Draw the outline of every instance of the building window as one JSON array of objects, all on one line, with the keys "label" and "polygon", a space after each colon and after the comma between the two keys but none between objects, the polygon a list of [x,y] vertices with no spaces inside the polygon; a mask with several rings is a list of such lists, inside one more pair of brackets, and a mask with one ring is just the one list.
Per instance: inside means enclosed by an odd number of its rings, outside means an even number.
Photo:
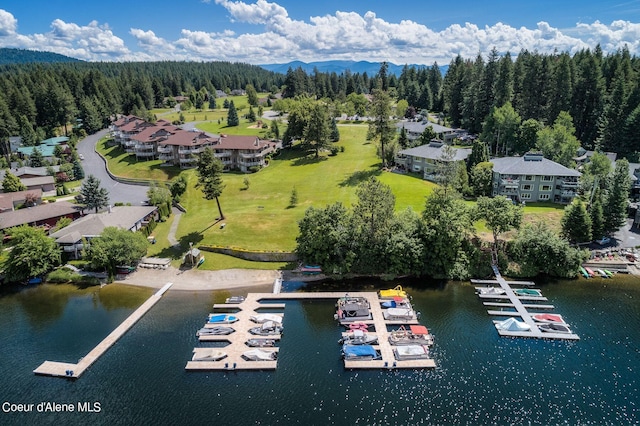
[{"label": "building window", "polygon": [[553,180],[553,177],[551,176],[542,176],[541,179],[542,181],[549,182]]},{"label": "building window", "polygon": [[525,175],[523,179],[525,181],[532,181],[534,180],[534,176],[530,175]]},{"label": "building window", "polygon": [[552,186],[550,185],[541,185],[540,187],[540,191],[544,192],[548,192],[552,190]]},{"label": "building window", "polygon": [[523,200],[530,200],[531,198],[531,193],[522,193],[524,194],[520,194],[520,198]]},{"label": "building window", "polygon": [[549,200],[550,196],[550,194],[540,194],[539,196],[539,200]]},{"label": "building window", "polygon": [[521,186],[521,190],[526,191],[532,191],[532,185],[530,184],[524,184]]}]

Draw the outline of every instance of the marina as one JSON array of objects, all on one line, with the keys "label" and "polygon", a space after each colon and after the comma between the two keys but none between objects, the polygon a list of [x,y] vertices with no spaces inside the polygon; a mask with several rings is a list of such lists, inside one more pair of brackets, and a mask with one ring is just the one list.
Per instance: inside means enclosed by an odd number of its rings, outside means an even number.
[{"label": "marina", "polygon": [[[558,315],[528,311],[528,309],[553,309],[553,305],[524,304],[523,301],[547,301],[547,298],[543,297],[540,290],[528,288],[515,290],[510,287],[521,283],[514,281],[508,281],[503,278],[497,268],[494,265],[495,280],[470,280],[475,284],[498,284],[502,294],[488,294],[486,289],[492,287],[476,287],[476,291],[480,291],[478,295],[481,299],[509,299],[510,303],[490,302],[483,302],[485,306],[501,307],[501,310],[488,310],[487,313],[492,316],[509,317],[504,321],[493,320],[500,337],[525,337],[545,339],[572,340],[579,340],[579,336],[571,332],[570,328],[563,322],[562,326],[557,326],[553,323],[536,321],[533,317],[540,316],[555,317],[562,318]],[[530,282],[524,282],[527,287],[535,284]]]}]

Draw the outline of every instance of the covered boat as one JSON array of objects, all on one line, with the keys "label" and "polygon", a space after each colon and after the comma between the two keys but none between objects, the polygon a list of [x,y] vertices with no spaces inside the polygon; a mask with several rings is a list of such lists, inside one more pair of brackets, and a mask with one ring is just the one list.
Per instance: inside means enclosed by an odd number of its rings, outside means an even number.
[{"label": "covered boat", "polygon": [[406,346],[400,346],[393,349],[394,354],[396,359],[400,361],[405,360],[426,359],[430,358],[429,354],[429,350],[427,346],[423,345],[408,345]]},{"label": "covered boat", "polygon": [[413,320],[417,318],[416,312],[409,308],[389,308],[383,311],[383,315],[384,319],[389,320]]},{"label": "covered boat", "polygon": [[209,314],[208,323],[211,324],[229,324],[238,321],[238,319],[236,316],[228,314]]},{"label": "covered boat", "polygon": [[554,333],[568,334],[572,333],[572,332],[569,327],[565,324],[551,323],[545,323],[538,326],[539,329],[545,332]]},{"label": "covered boat", "polygon": [[382,299],[392,299],[395,297],[407,298],[409,297],[407,293],[403,290],[402,286],[398,285],[392,289],[380,290],[378,293],[379,298]]},{"label": "covered boat", "polygon": [[407,329],[403,326],[396,330],[391,331],[388,339],[390,344],[395,346],[414,345],[433,345],[433,337],[425,326],[419,325],[411,325],[409,329]]},{"label": "covered boat", "polygon": [[277,359],[277,351],[267,351],[260,349],[253,349],[248,351],[243,352],[242,357],[250,361],[272,361]]},{"label": "covered boat", "polygon": [[503,295],[505,294],[505,290],[500,287],[476,287],[476,291],[478,294],[485,295]]},{"label": "covered boat", "polygon": [[496,329],[506,331],[528,331],[531,327],[527,324],[525,322],[519,321],[512,317],[511,317],[503,321],[499,321],[495,323]]},{"label": "covered boat", "polygon": [[515,289],[513,290],[516,296],[541,297],[542,297],[542,294],[540,290],[536,289],[531,289],[525,288],[523,289]]},{"label": "covered boat", "polygon": [[534,314],[536,315],[532,315],[532,319],[539,322],[548,323],[565,323],[565,322],[561,315],[555,314]]},{"label": "covered boat", "polygon": [[335,318],[341,321],[354,321],[368,320],[373,319],[370,310],[370,306],[367,299],[363,297],[352,297],[346,296],[337,300],[337,312]]},{"label": "covered boat", "polygon": [[227,298],[225,301],[226,304],[239,304],[243,302],[244,302],[245,298],[244,296],[234,296]]},{"label": "covered boat", "polygon": [[342,348],[342,353],[345,360],[371,360],[378,359],[380,355],[373,346],[369,345],[351,345],[345,344]]},{"label": "covered boat", "polygon": [[376,343],[378,339],[377,335],[373,333],[368,333],[364,331],[360,330],[355,330],[344,334],[341,340],[338,342],[342,344],[359,345],[363,345],[365,344],[370,345]]},{"label": "covered boat", "polygon": [[408,299],[398,296],[394,297],[392,298],[394,299],[381,301],[381,308],[385,309],[388,308],[411,308],[411,305]]},{"label": "covered boat", "polygon": [[250,347],[275,347],[276,343],[276,340],[272,339],[265,339],[253,338],[255,339],[251,339],[247,340],[246,345]]},{"label": "covered boat", "polygon": [[217,348],[195,348],[193,352],[194,352],[192,359],[192,361],[217,361],[227,357],[226,353]]},{"label": "covered boat", "polygon": [[198,330],[196,334],[197,336],[218,335],[227,335],[236,331],[231,327],[219,326],[214,327],[208,327],[210,328],[205,327]]},{"label": "covered boat", "polygon": [[250,317],[251,320],[257,323],[261,324],[270,321],[281,324],[283,319],[283,316],[281,315],[269,313],[263,313],[265,314],[260,314],[253,316]]},{"label": "covered boat", "polygon": [[283,327],[278,323],[272,321],[268,321],[257,327],[254,327],[249,330],[250,333],[256,335],[264,335],[262,336],[271,335],[277,335],[282,333]]}]

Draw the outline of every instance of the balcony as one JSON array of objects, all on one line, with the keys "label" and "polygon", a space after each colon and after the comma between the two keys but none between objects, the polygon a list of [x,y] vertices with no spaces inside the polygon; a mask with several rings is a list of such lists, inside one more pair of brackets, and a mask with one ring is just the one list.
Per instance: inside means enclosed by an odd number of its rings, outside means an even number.
[{"label": "balcony", "polygon": [[507,178],[509,179],[501,179],[500,183],[501,187],[506,188],[512,189],[516,189],[519,187],[520,181],[519,179],[511,179]]},{"label": "balcony", "polygon": [[262,152],[260,153],[249,153],[251,154],[244,153],[240,153],[240,157],[244,159],[251,159],[260,158],[260,159],[264,157],[264,153]]},{"label": "balcony", "polygon": [[153,157],[155,156],[155,152],[153,151],[140,151],[136,150],[135,155],[136,153],[136,157]]},{"label": "balcony", "polygon": [[173,148],[170,146],[158,146],[157,151],[157,152],[161,154],[166,153],[173,153]]},{"label": "balcony", "polygon": [[180,155],[189,155],[202,153],[204,150],[204,148],[203,147],[200,147],[196,148],[179,148],[178,152],[179,152]]},{"label": "balcony", "polygon": [[562,188],[578,188],[579,184],[576,178],[575,180],[572,179],[559,179],[559,182]]},{"label": "balcony", "polygon": [[174,156],[173,153],[162,153],[164,154],[160,154],[158,159],[161,160],[166,161],[170,161],[174,160]]}]

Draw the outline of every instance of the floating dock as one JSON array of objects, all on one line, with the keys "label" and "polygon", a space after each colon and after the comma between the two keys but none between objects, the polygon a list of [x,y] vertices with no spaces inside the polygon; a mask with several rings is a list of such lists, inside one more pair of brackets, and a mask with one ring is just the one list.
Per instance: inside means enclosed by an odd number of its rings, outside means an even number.
[{"label": "floating dock", "polygon": [[[506,281],[501,275],[496,267],[494,266],[495,280],[470,280],[475,284],[497,284],[506,292],[502,295],[490,294],[479,294],[480,299],[496,299],[503,300],[508,299],[510,303],[488,302],[484,302],[484,306],[500,307],[509,310],[488,310],[488,315],[510,317],[520,317],[526,324],[530,326],[530,330],[522,331],[497,330],[500,336],[507,337],[524,337],[546,339],[569,340],[579,340],[579,336],[572,333],[555,333],[543,331],[538,327],[541,323],[535,321],[532,317],[540,312],[529,312],[528,309],[553,309],[553,305],[548,305],[528,303],[524,305],[523,301],[547,301],[547,298],[534,296],[517,296],[510,285],[523,285],[530,286],[535,284],[530,282]],[[494,321],[495,324],[500,321]]]},{"label": "floating dock", "polygon": [[[185,370],[217,370],[221,371],[238,370],[265,370],[276,369],[278,361],[248,361],[242,358],[242,352],[252,349],[245,344],[248,339],[259,338],[280,340],[282,336],[258,336],[249,333],[249,329],[260,325],[251,321],[250,317],[259,314],[259,310],[284,308],[285,304],[268,303],[273,301],[321,299],[335,301],[345,296],[345,292],[315,292],[311,293],[249,293],[243,302],[233,305],[225,305],[224,308],[233,307],[240,310],[234,314],[239,319],[235,323],[226,325],[234,328],[236,332],[222,336],[201,336],[200,341],[227,341],[230,345],[219,349],[227,353],[227,357],[218,361],[188,361]],[[397,325],[418,324],[417,320],[399,321],[386,321],[383,316],[383,310],[376,292],[348,292],[349,296],[366,298],[369,302],[372,319],[364,321],[356,321],[373,325],[378,338],[378,344],[372,345],[381,355],[381,359],[375,360],[344,360],[344,368],[355,369],[407,369],[436,368],[434,359],[396,360],[393,351],[394,346],[390,345],[388,340],[389,334],[387,330],[387,325]],[[272,351],[278,348],[262,348],[266,351]],[[341,349],[336,344],[336,352]]]},{"label": "floating dock", "polygon": [[79,377],[102,355],[112,346],[143,316],[159,301],[162,296],[172,285],[172,283],[167,283],[146,301],[127,318],[92,350],[77,363],[69,363],[50,361],[46,361],[33,371],[36,375],[43,375],[56,377],[75,378]]}]

